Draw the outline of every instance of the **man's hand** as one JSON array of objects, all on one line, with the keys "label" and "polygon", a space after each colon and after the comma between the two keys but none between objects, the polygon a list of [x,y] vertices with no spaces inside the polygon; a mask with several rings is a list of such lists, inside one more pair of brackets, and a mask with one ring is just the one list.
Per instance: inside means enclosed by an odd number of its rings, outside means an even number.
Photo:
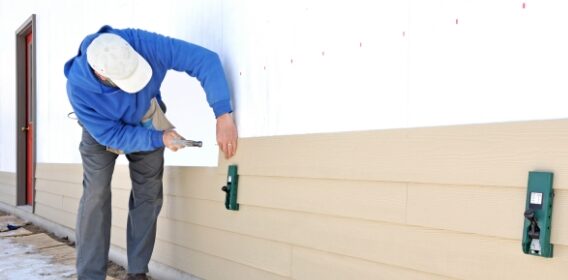
[{"label": "man's hand", "polygon": [[183,137],[179,135],[176,131],[172,129],[173,130],[165,130],[163,133],[163,142],[166,147],[175,152],[179,149],[183,148],[183,146],[178,144],[173,143],[175,139],[183,139]]},{"label": "man's hand", "polygon": [[238,136],[237,129],[234,121],[232,116],[228,113],[222,115],[217,118],[216,130],[217,142],[220,148],[223,152],[225,154],[225,158],[231,158],[236,153]]}]

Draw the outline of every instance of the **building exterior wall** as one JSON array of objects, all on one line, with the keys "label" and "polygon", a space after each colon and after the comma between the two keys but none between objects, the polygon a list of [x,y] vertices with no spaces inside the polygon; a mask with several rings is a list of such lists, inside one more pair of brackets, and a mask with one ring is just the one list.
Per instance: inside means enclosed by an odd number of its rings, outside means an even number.
[{"label": "building exterior wall", "polygon": [[[568,157],[566,120],[494,124],[252,138],[241,139],[238,154],[232,161],[221,160],[218,168],[168,167],[165,173],[165,200],[158,227],[158,241],[153,260],[206,279],[360,279],[563,279],[568,272],[568,186]],[[555,193],[551,239],[554,246],[554,258],[548,259],[524,255],[521,249],[523,219],[528,171],[545,170],[553,172]],[[38,169],[38,188],[37,215],[73,228],[81,185],[81,166],[74,164],[41,164]],[[124,248],[129,188],[128,170],[118,166],[113,182],[113,245]],[[240,177],[238,200],[241,209],[235,212],[224,209],[224,193],[219,189],[224,183],[228,164],[238,164]]]},{"label": "building exterior wall", "polygon": [[[0,205],[13,208],[16,198],[15,157],[15,120],[14,31],[33,13],[37,20],[37,155],[35,215],[73,230],[82,187],[82,170],[79,153],[80,127],[66,116],[71,110],[66,94],[63,64],[76,53],[81,38],[106,24],[119,28],[136,27],[191,41],[220,53],[233,94],[240,136],[238,155],[230,161],[219,158],[219,167],[183,167],[205,152],[205,166],[217,165],[216,146],[166,154],[165,199],[158,227],[158,238],[153,260],[204,279],[561,279],[568,274],[568,147],[567,120],[540,120],[566,117],[566,67],[568,60],[566,1],[363,1],[278,1],[176,0],[26,1],[0,0],[0,61],[7,62],[0,66]],[[523,255],[520,243],[528,171],[543,170],[554,171],[556,192],[552,229],[555,258],[545,259]],[[185,137],[215,143],[214,120],[197,81],[172,71],[162,88],[170,117]],[[125,249],[125,232],[130,185],[127,166],[118,164],[113,179],[112,246]],[[238,212],[224,210],[223,186],[228,163],[238,164],[241,177]]]}]

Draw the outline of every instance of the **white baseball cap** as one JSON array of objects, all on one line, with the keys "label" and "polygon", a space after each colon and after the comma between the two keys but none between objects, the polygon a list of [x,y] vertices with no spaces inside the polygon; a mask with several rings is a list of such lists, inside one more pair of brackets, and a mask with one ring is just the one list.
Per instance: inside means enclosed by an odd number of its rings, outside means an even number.
[{"label": "white baseball cap", "polygon": [[133,49],[129,43],[120,36],[110,33],[103,33],[93,40],[87,48],[87,61],[93,69],[101,75],[108,78],[121,89],[128,93],[137,93],[147,85],[152,76],[152,69],[148,62],[137,52]]}]

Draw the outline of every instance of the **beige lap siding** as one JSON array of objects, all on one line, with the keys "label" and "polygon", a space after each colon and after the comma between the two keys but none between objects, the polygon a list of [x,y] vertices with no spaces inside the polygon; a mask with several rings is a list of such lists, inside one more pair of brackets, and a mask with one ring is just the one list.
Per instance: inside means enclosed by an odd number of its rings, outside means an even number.
[{"label": "beige lap siding", "polygon": [[[565,279],[568,271],[568,120],[512,123],[289,136],[240,139],[238,155],[230,161],[221,160],[219,168],[168,167],[165,171],[164,205],[158,224],[158,235],[154,260],[206,279],[534,279]],[[554,171],[556,193],[551,237],[554,243],[554,258],[547,259],[524,255],[520,244],[527,177],[530,170]],[[72,228],[81,191],[81,166],[72,164],[38,164],[36,214]],[[124,248],[130,181],[127,166],[117,166],[113,181],[113,211],[112,244]],[[227,211],[224,207],[224,194],[221,190],[229,163],[238,164],[240,177],[239,194],[240,211]]]},{"label": "beige lap siding", "polygon": [[12,206],[16,204],[16,177],[15,173],[9,172],[0,172],[0,202],[2,202]]}]

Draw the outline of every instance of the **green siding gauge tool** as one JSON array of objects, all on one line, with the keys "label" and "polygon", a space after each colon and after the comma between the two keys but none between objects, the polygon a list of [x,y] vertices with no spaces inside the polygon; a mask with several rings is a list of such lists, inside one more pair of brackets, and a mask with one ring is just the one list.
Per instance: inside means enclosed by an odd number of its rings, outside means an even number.
[{"label": "green siding gauge tool", "polygon": [[225,206],[227,210],[239,211],[239,205],[237,202],[238,182],[237,165],[230,165],[228,168],[228,173],[227,182],[226,186],[223,186],[222,189],[226,194],[225,201]]},{"label": "green siding gauge tool", "polygon": [[551,258],[553,254],[553,246],[550,242],[552,211],[552,203],[554,195],[552,186],[553,182],[553,173],[547,172],[538,172],[534,171],[529,173],[529,177],[526,200],[526,205],[524,215],[525,216],[523,230],[522,248],[524,253],[537,256]]}]

